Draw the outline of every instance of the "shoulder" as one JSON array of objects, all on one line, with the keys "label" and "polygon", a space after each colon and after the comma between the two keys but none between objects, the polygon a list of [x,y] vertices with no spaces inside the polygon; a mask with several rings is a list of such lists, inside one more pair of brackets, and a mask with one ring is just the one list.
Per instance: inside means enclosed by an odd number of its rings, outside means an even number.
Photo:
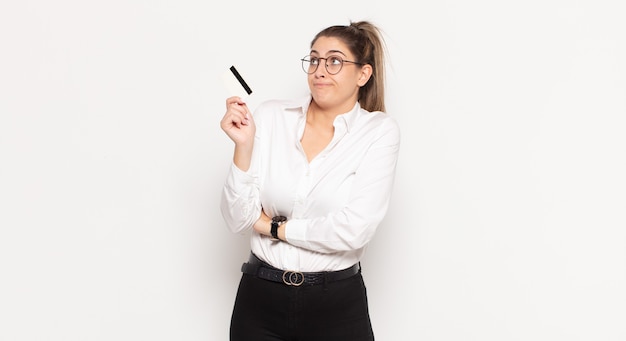
[{"label": "shoulder", "polygon": [[268,112],[279,112],[292,111],[300,109],[306,104],[302,99],[271,99],[263,101],[259,104],[255,110],[254,114],[257,115],[257,114],[262,115]]},{"label": "shoulder", "polygon": [[291,117],[298,113],[302,113],[303,104],[303,100],[279,99],[272,99],[270,100],[266,100],[258,104],[258,106],[254,109],[253,114],[255,121],[262,122],[272,121],[277,118],[284,117]]},{"label": "shoulder", "polygon": [[379,138],[383,138],[389,142],[394,143],[399,143],[400,137],[400,127],[395,117],[388,113],[377,111],[370,112],[360,108],[359,113],[359,120],[365,129],[369,130]]}]

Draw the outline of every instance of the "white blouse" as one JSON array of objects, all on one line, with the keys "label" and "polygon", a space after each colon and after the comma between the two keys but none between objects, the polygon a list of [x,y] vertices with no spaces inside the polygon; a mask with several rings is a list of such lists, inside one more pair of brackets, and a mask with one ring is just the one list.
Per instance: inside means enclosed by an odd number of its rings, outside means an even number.
[{"label": "white blouse", "polygon": [[[392,190],[400,143],[400,131],[397,123],[390,115],[380,112],[369,112],[361,108],[358,102],[351,111],[336,117],[334,124],[334,137],[327,147],[309,163],[300,142],[305,128],[306,114],[311,97],[298,101],[268,101],[259,105],[253,115],[257,127],[250,170],[244,172],[232,164],[222,191],[221,211],[228,228],[234,233],[252,232],[250,239],[251,251],[261,259],[280,269],[299,271],[332,271],[347,268],[360,261],[368,244],[387,211]],[[269,217],[281,215],[288,217],[285,233],[287,241],[274,241],[269,237],[255,233],[252,227],[259,216],[262,208]]]}]

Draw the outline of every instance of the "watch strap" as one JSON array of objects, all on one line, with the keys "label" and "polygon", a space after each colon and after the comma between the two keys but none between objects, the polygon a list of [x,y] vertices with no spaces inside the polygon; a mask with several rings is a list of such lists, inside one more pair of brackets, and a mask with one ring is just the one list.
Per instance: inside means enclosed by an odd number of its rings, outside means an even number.
[{"label": "watch strap", "polygon": [[272,218],[271,225],[270,233],[273,239],[279,240],[278,239],[278,228],[287,221],[287,218],[283,216],[276,216]]}]

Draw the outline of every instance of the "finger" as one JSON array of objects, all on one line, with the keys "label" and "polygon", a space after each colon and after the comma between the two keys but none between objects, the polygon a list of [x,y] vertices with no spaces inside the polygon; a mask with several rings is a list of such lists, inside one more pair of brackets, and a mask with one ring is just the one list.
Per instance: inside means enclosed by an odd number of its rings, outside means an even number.
[{"label": "finger", "polygon": [[227,104],[227,108],[234,107],[239,107],[244,108],[245,111],[249,111],[247,105],[245,101],[239,97],[235,96],[228,98],[226,102]]},{"label": "finger", "polygon": [[242,120],[249,121],[252,117],[252,115],[246,104],[241,105],[237,103],[235,103],[230,105],[229,110],[230,111],[237,114],[241,115],[242,119]]},{"label": "finger", "polygon": [[247,124],[250,118],[250,115],[248,111],[241,107],[236,104],[232,104],[227,113],[227,115],[231,116],[232,117],[236,117],[238,121],[244,123],[242,124]]},{"label": "finger", "polygon": [[248,125],[250,120],[246,117],[245,113],[240,112],[242,111],[229,110],[222,120],[222,126],[225,127],[229,127],[234,126],[240,129],[241,125]]},{"label": "finger", "polygon": [[227,98],[226,102],[227,106],[228,106],[235,103],[241,105],[245,105],[246,103],[241,97],[237,96],[232,96],[228,98]]},{"label": "finger", "polygon": [[236,103],[241,102],[241,98],[237,96],[231,96],[226,99],[226,105],[227,107],[234,103]]}]

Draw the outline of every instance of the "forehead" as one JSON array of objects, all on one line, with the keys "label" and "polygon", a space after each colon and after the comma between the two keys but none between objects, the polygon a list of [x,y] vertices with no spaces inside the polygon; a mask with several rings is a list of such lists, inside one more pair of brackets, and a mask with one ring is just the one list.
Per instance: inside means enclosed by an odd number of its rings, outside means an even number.
[{"label": "forehead", "polygon": [[311,52],[315,52],[321,55],[327,55],[336,53],[338,51],[346,56],[350,56],[351,54],[346,44],[341,40],[337,38],[333,37],[323,37],[318,38],[315,42],[311,48]]}]

